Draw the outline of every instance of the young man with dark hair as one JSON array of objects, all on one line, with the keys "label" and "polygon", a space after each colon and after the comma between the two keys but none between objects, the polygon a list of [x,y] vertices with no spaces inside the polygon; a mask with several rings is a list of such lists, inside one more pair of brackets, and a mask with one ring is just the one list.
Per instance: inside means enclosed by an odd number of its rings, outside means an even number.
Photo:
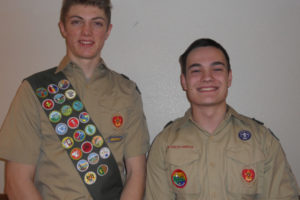
[{"label": "young man with dark hair", "polygon": [[173,199],[204,200],[214,199],[219,200],[239,200],[243,199],[262,200],[280,199],[285,200],[298,200],[298,188],[297,184],[278,139],[260,122],[242,115],[238,113],[226,103],[227,93],[232,81],[232,74],[229,57],[225,49],[219,44],[213,40],[204,38],[194,41],[182,55],[179,60],[182,68],[181,79],[181,84],[190,103],[190,108],[184,116],[167,125],[161,133],[155,138],[149,154],[147,166],[146,200],[169,200]]},{"label": "young man with dark hair", "polygon": [[101,57],[102,48],[111,31],[110,16],[111,4],[109,0],[64,0],[61,12],[59,27],[62,35],[66,41],[67,53],[59,66],[33,75],[25,79],[18,90],[0,132],[0,157],[6,160],[6,178],[5,191],[11,199],[33,200],[37,199],[54,200],[62,199],[75,200],[101,199],[106,200],[139,200],[143,198],[145,183],[146,152],[149,146],[149,137],[140,94],[135,83],[108,68]]}]

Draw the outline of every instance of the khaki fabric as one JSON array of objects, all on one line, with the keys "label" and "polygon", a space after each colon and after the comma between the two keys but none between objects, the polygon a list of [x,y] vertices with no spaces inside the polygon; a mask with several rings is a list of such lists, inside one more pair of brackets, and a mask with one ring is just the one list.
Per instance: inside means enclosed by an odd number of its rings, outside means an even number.
[{"label": "khaki fabric", "polygon": [[[228,107],[226,117],[214,133],[210,134],[199,127],[191,120],[191,114],[190,110],[186,112],[185,116],[176,120],[165,128],[155,139],[153,143],[149,154],[147,166],[146,200],[170,200],[174,199],[181,200],[247,200],[257,199],[262,200],[276,199],[287,200],[294,200],[298,199],[298,187],[294,176],[292,173],[281,146],[277,139],[273,136],[269,130],[259,123],[249,118],[243,116],[234,111],[232,108]],[[180,169],[186,174],[186,184],[182,188],[176,187],[172,180],[172,175],[174,171]],[[243,170],[254,170],[255,175],[251,181],[247,182],[242,175]],[[250,139],[246,140],[242,140],[239,136],[240,131],[247,131],[251,133]]]},{"label": "khaki fabric", "polygon": [[[0,157],[4,159],[28,164],[32,164],[36,166],[35,184],[45,200],[74,199],[83,200],[87,200],[91,199],[89,193],[72,163],[67,153],[63,148],[55,132],[31,87],[27,81],[23,81],[16,94],[0,132]],[[124,184],[125,180],[125,172],[124,159],[144,154],[148,151],[149,145],[149,137],[140,94],[137,90],[135,83],[125,78],[119,74],[108,69],[104,64],[100,64],[96,69],[91,79],[87,80],[79,67],[67,61],[68,64],[59,67],[70,81],[80,98],[95,124],[106,140],[117,162],[122,178]],[[114,125],[112,119],[115,116],[123,116],[123,125],[118,128]],[[122,136],[123,140],[116,142],[109,142],[109,136]]]}]

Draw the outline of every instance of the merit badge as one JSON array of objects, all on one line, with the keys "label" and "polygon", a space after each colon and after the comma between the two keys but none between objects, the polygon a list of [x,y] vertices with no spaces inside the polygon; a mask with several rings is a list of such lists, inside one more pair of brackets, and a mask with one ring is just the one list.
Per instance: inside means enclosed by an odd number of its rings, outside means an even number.
[{"label": "merit badge", "polygon": [[63,123],[58,123],[60,124],[57,124],[55,129],[57,134],[60,135],[65,135],[66,134],[68,129],[67,125]]},{"label": "merit badge", "polygon": [[116,128],[120,128],[122,126],[123,122],[123,117],[121,116],[114,116],[112,119],[112,121],[114,125]]},{"label": "merit badge", "polygon": [[85,129],[86,134],[90,136],[94,135],[96,131],[96,127],[94,125],[90,124],[86,126]]},{"label": "merit badge", "polygon": [[70,149],[74,144],[74,142],[72,138],[70,137],[67,137],[63,138],[62,142],[62,146],[66,149]]},{"label": "merit badge", "polygon": [[97,173],[90,171],[86,173],[84,177],[84,180],[87,185],[91,185],[95,183],[96,181],[96,177],[97,179],[96,174]]},{"label": "merit badge", "polygon": [[50,84],[49,86],[48,84],[48,89],[49,93],[54,94],[56,94],[59,90],[58,86],[54,84]]},{"label": "merit badge", "polygon": [[93,145],[90,143],[92,142],[86,141],[82,143],[81,148],[84,153],[90,153],[93,149]]},{"label": "merit badge", "polygon": [[92,140],[92,143],[95,147],[100,148],[103,144],[104,141],[102,137],[100,136],[94,136]]},{"label": "merit badge", "polygon": [[42,107],[46,110],[52,110],[53,109],[55,104],[54,104],[53,100],[49,99],[45,99],[42,103]]},{"label": "merit badge", "polygon": [[59,80],[58,87],[63,90],[64,90],[68,88],[69,88],[70,84],[70,82],[68,80],[64,79],[60,81]]},{"label": "merit badge", "polygon": [[88,156],[88,160],[89,164],[90,164],[94,165],[98,163],[100,159],[98,154],[93,152],[94,153],[89,154]]},{"label": "merit badge", "polygon": [[86,135],[85,135],[84,131],[80,130],[76,130],[73,135],[74,140],[77,142],[81,142],[85,139]]},{"label": "merit badge", "polygon": [[182,188],[186,186],[187,181],[187,177],[184,171],[180,169],[175,169],[177,170],[174,170],[171,176],[172,183],[178,188]]},{"label": "merit badge", "polygon": [[66,98],[63,94],[59,93],[57,94],[53,97],[54,101],[58,104],[63,104],[65,102]]},{"label": "merit badge", "polygon": [[81,123],[87,123],[89,121],[90,117],[88,113],[87,112],[83,112],[79,114],[79,119]]},{"label": "merit badge", "polygon": [[74,117],[72,117],[68,119],[67,123],[69,127],[69,128],[74,129],[76,129],[79,125],[80,122],[79,122],[78,118]]},{"label": "merit badge", "polygon": [[81,159],[83,160],[78,161],[77,166],[78,171],[83,172],[85,172],[89,167],[89,163],[85,160]]},{"label": "merit badge", "polygon": [[106,147],[102,147],[104,148],[101,148],[99,153],[101,158],[103,159],[107,159],[110,155],[110,150]]},{"label": "merit badge", "polygon": [[48,91],[44,88],[38,88],[36,91],[36,95],[40,98],[44,98],[48,96]]},{"label": "merit badge", "polygon": [[119,142],[123,139],[123,136],[111,136],[108,138],[108,142],[110,143]]},{"label": "merit badge", "polygon": [[75,148],[71,150],[70,155],[73,160],[78,160],[82,157],[82,153],[80,149],[79,148]]},{"label": "merit badge", "polygon": [[103,164],[101,164],[97,169],[97,173],[99,176],[103,176],[107,174],[108,170],[109,169],[107,165]]},{"label": "merit badge", "polygon": [[61,111],[62,115],[66,116],[70,116],[72,112],[72,107],[68,105],[64,105],[61,107]]},{"label": "merit badge", "polygon": [[49,119],[52,123],[56,123],[60,121],[62,116],[61,117],[61,113],[57,111],[52,111],[49,115]]},{"label": "merit badge", "polygon": [[72,105],[73,109],[79,112],[80,111],[83,109],[83,105],[81,101],[77,100],[75,100]]},{"label": "merit badge", "polygon": [[246,130],[243,130],[239,132],[239,138],[244,141],[246,141],[250,139],[251,137],[251,133],[250,132]]},{"label": "merit badge", "polygon": [[245,169],[242,171],[242,175],[245,181],[249,183],[253,181],[255,178],[255,173],[253,169]]},{"label": "merit badge", "polygon": [[75,90],[71,89],[69,89],[65,92],[65,96],[69,99],[74,99],[76,95],[76,94]]}]

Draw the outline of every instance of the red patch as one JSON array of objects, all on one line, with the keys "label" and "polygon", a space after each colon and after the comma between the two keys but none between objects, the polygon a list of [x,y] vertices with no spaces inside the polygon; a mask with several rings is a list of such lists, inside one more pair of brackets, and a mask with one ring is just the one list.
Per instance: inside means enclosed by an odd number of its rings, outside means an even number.
[{"label": "red patch", "polygon": [[123,122],[123,117],[121,116],[114,116],[112,119],[112,121],[114,125],[116,128],[120,128],[122,126]]},{"label": "red patch", "polygon": [[253,181],[255,178],[255,173],[253,169],[245,169],[242,171],[242,175],[245,181],[249,183]]}]

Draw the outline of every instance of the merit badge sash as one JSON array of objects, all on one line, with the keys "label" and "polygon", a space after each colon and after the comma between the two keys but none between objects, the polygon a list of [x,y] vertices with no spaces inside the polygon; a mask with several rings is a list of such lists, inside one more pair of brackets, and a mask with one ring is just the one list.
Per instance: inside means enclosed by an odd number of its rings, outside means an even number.
[{"label": "merit badge sash", "polygon": [[76,92],[65,75],[61,72],[55,73],[57,67],[35,74],[26,79],[31,85],[56,133],[60,140],[62,146],[67,152],[75,167],[89,191],[93,199],[110,200],[120,199],[123,186],[118,166],[107,144],[102,135],[92,120],[89,114],[85,109],[84,106]]}]

